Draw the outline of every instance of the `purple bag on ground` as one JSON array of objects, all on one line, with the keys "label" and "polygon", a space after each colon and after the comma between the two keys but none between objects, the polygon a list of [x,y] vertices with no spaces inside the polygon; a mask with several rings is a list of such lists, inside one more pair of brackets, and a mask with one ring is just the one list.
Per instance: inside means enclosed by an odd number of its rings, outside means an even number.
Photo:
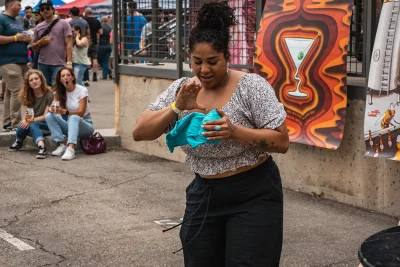
[{"label": "purple bag on ground", "polygon": [[106,141],[103,137],[99,132],[95,132],[94,134],[89,137],[85,139],[80,139],[80,142],[82,149],[85,153],[90,155],[104,153],[106,150]]}]

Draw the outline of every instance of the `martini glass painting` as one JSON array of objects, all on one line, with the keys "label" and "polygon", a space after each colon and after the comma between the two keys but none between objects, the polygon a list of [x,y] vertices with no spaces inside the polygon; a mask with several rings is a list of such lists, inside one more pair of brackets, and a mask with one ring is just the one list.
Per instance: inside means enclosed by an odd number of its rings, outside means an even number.
[{"label": "martini glass painting", "polygon": [[295,97],[302,98],[308,97],[308,94],[300,91],[302,80],[298,75],[300,67],[304,61],[313,44],[316,39],[300,38],[296,38],[288,37],[284,38],[285,42],[290,54],[292,60],[295,66],[296,70],[295,75],[294,73],[294,78],[297,82],[296,89],[293,91],[288,91],[288,95]]}]

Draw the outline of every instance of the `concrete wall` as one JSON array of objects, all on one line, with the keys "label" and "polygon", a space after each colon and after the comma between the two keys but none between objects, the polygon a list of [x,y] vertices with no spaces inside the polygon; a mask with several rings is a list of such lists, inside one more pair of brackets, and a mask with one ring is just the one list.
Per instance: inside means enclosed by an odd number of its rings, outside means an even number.
[{"label": "concrete wall", "polygon": [[[363,156],[364,151],[363,128],[365,102],[358,100],[349,101],[348,113],[342,145],[337,151],[296,144],[291,144],[289,152],[283,155],[273,155],[280,168],[284,186],[291,189],[311,194],[313,192],[317,194],[324,193],[323,197],[344,203],[380,212],[393,216],[400,217],[400,164],[389,160],[371,158]],[[184,153],[178,148],[173,154],[169,153],[165,143],[165,135],[156,140],[149,142],[134,142],[132,138],[132,131],[137,118],[148,106],[162,92],[171,84],[172,80],[149,78],[121,75],[120,86],[120,114],[119,118],[121,142],[122,147],[131,150],[172,160],[184,162]]]}]

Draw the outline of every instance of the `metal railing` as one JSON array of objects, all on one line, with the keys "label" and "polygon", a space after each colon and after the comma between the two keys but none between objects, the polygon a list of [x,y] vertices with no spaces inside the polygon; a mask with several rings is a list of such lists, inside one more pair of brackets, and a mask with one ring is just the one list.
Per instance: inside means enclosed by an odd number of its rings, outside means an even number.
[{"label": "metal railing", "polygon": [[[115,47],[120,44],[119,60],[115,57],[114,65],[122,64],[124,68],[131,67],[166,64],[175,64],[176,72],[171,78],[182,77],[183,69],[188,63],[187,52],[189,31],[194,25],[197,12],[203,4],[211,0],[113,0],[114,29],[119,28],[119,35],[114,35]],[[348,61],[348,76],[354,76],[365,77],[369,64],[373,44],[374,32],[376,28],[375,16],[377,4],[362,0],[354,0],[353,14],[351,18]],[[262,1],[230,0],[230,5],[236,8],[235,14],[239,22],[238,26],[232,30],[230,47],[231,57],[230,68],[253,69],[253,56],[255,45],[256,30],[263,11]],[[149,76],[158,76],[151,73],[152,69],[148,68],[146,72]],[[244,2],[253,4],[243,5]],[[134,71],[130,73],[138,73]]]},{"label": "metal railing", "polygon": [[[158,65],[161,63],[175,63],[182,64],[181,62],[188,63],[187,53],[189,32],[194,25],[197,12],[204,3],[211,0],[138,0],[134,2],[130,0],[118,0],[114,3],[117,12],[114,18],[117,18],[116,26],[119,27],[120,59],[123,64],[146,64]],[[239,23],[231,32],[232,37],[231,42],[231,68],[238,68],[249,69],[253,68],[253,55],[255,46],[256,24],[256,1],[248,1],[250,4],[242,6],[243,0],[231,0],[230,5],[236,8],[236,16]],[[179,55],[182,55],[183,61],[179,60]],[[176,26],[181,24],[181,28]]]}]

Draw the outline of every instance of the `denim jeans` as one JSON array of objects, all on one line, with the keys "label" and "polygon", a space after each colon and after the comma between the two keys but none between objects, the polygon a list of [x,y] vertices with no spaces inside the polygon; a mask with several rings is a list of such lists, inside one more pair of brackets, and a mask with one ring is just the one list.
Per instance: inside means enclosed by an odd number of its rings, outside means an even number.
[{"label": "denim jeans", "polygon": [[55,77],[57,72],[62,68],[65,66],[59,65],[55,66],[51,65],[47,65],[45,64],[39,63],[39,68],[38,68],[43,74],[46,80],[47,85],[50,86],[54,86]]},{"label": "denim jeans", "polygon": [[38,69],[38,64],[39,64],[38,62],[40,53],[39,52],[38,50],[37,52],[35,52],[33,53],[32,68],[34,69]]},{"label": "denim jeans", "polygon": [[31,135],[33,139],[36,144],[40,141],[44,141],[43,133],[42,130],[49,130],[48,126],[46,122],[31,122],[27,130],[20,127],[19,125],[16,132],[16,139],[21,142],[23,142],[29,133]]},{"label": "denim jeans", "polygon": [[84,73],[83,80],[85,81],[89,81],[89,69],[88,67]]},{"label": "denim jeans", "polygon": [[64,135],[68,136],[67,144],[77,144],[78,138],[86,138],[92,135],[94,131],[94,127],[91,119],[90,114],[83,117],[83,118],[77,115],[65,116],[61,117],[50,112],[46,114],[45,118],[52,135],[53,139],[56,143],[64,142]]},{"label": "denim jeans", "polygon": [[99,47],[98,56],[98,60],[99,64],[102,68],[102,76],[105,80],[110,73],[111,73],[109,69],[109,59],[112,51],[111,46],[104,45],[100,45]]},{"label": "denim jeans", "polygon": [[84,72],[86,71],[87,67],[86,65],[81,64],[73,63],[73,70],[76,77],[76,83],[82,86],[84,86],[83,80]]}]

